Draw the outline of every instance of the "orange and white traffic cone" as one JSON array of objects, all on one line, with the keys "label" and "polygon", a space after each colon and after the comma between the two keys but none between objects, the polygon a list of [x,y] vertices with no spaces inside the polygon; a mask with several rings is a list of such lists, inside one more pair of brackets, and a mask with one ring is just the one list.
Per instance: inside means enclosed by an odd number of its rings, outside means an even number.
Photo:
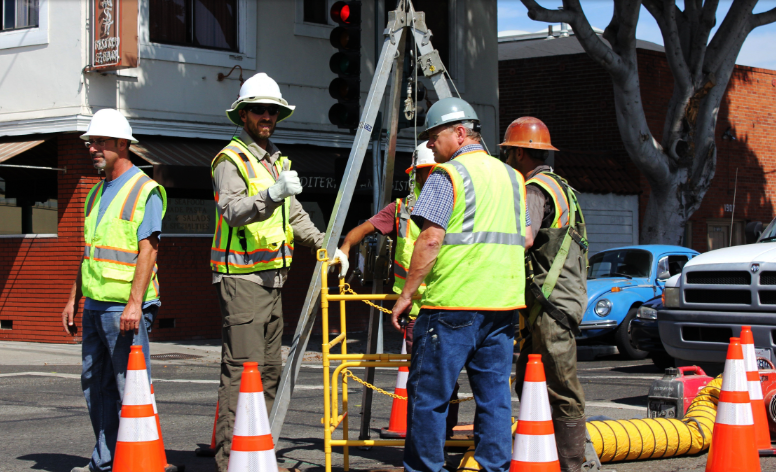
[{"label": "orange and white traffic cone", "polygon": [[554,432],[543,364],[539,354],[529,354],[520,404],[519,418],[514,443],[510,472],[560,472],[560,466]]},{"label": "orange and white traffic cone", "polygon": [[216,410],[211,440],[211,443],[209,447],[199,447],[195,449],[195,455],[202,457],[215,457],[216,441],[216,431],[218,416],[219,406],[219,402],[217,402]]},{"label": "orange and white traffic cone", "polygon": [[263,387],[257,362],[245,362],[242,375],[228,466],[228,472],[278,472],[273,439],[271,433],[263,391]]},{"label": "orange and white traffic cone", "polygon": [[157,472],[164,472],[166,462],[163,459],[158,442],[160,438],[156,421],[144,356],[141,346],[133,345],[131,348],[125,380],[125,385],[116,446],[113,463],[113,471],[118,472],[134,472],[138,471]]},{"label": "orange and white traffic cone", "polygon": [[[409,372],[407,365],[403,365],[399,367],[394,394],[398,396],[404,397],[404,399],[394,398],[392,405],[388,428],[382,428],[380,434],[381,438],[405,438],[407,429],[407,410],[408,406],[407,395],[408,395],[406,386]],[[407,354],[406,337],[404,338],[401,354]]]},{"label": "orange and white traffic cone", "polygon": [[747,383],[743,351],[740,342],[740,338],[732,337],[730,342],[727,353],[715,423],[705,472],[750,472],[761,471],[757,447],[755,443],[755,430]]},{"label": "orange and white traffic cone", "polygon": [[167,463],[166,453],[164,443],[157,406],[155,399],[155,395],[153,383],[151,381],[150,386],[150,391],[154,414],[156,421],[159,438],[158,443],[162,460],[165,465],[164,472],[185,472],[185,466],[178,466]]},{"label": "orange and white traffic cone", "polygon": [[755,348],[751,326],[742,326],[740,337],[744,357],[748,389],[754,422],[755,434],[755,443],[761,455],[773,455],[774,451],[771,444],[767,415],[764,403],[761,384],[757,365]]}]

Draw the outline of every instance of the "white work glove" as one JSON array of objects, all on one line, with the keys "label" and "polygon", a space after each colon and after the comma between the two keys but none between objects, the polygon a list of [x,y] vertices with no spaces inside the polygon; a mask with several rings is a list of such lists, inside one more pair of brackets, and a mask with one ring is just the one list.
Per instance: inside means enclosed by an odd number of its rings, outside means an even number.
[{"label": "white work glove", "polygon": [[301,182],[296,171],[282,171],[279,176],[275,184],[268,188],[268,196],[275,202],[279,202],[288,197],[296,195],[301,193],[303,189]]},{"label": "white work glove", "polygon": [[340,269],[339,277],[344,278],[349,268],[348,256],[343,252],[339,249],[336,249],[335,253],[330,263],[334,263],[335,259],[339,259]]}]

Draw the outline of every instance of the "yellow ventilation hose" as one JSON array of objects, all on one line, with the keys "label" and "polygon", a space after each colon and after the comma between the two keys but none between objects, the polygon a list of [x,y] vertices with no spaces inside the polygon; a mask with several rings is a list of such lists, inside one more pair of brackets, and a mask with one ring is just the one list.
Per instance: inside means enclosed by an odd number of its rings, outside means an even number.
[{"label": "yellow ventilation hose", "polygon": [[587,422],[587,430],[591,437],[594,448],[601,462],[625,461],[674,457],[689,454],[695,454],[705,450],[710,446],[722,379],[720,375],[702,389],[691,403],[684,418],[680,420],[660,418],[656,419],[643,419],[596,421]]}]

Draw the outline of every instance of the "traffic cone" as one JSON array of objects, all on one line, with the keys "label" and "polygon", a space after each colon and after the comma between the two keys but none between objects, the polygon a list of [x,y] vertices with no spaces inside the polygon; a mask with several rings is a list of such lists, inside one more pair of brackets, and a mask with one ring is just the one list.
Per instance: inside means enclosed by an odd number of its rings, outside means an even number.
[{"label": "traffic cone", "polygon": [[519,417],[515,437],[510,472],[561,472],[559,463],[543,364],[539,354],[529,354],[520,404]]},{"label": "traffic cone", "polygon": [[216,441],[216,429],[218,417],[219,406],[219,402],[217,402],[215,417],[213,427],[211,442],[210,447],[199,447],[195,449],[195,455],[202,457],[215,457]]},{"label": "traffic cone", "polygon": [[752,472],[761,470],[757,447],[755,443],[755,431],[751,404],[750,404],[743,352],[739,338],[732,337],[728,348],[713,434],[705,472]]},{"label": "traffic cone", "polygon": [[278,472],[273,440],[271,434],[263,392],[263,387],[257,362],[245,362],[242,375],[228,466],[228,472]]},{"label": "traffic cone", "polygon": [[166,453],[164,443],[157,406],[155,399],[155,395],[153,383],[151,381],[150,386],[150,391],[154,414],[156,421],[159,438],[158,440],[158,444],[163,462],[165,464],[164,471],[167,472],[185,472],[185,465],[178,466],[167,463]]},{"label": "traffic cone", "polygon": [[764,451],[760,454],[773,455],[767,416],[763,398],[762,390],[757,363],[752,331],[750,326],[742,326],[740,337],[744,358],[750,401],[753,415],[755,431],[755,442],[758,449]]},{"label": "traffic cone", "polygon": [[[389,424],[387,428],[382,428],[380,434],[381,438],[405,438],[407,429],[407,390],[406,386],[409,372],[408,368],[406,364],[399,367],[394,394],[398,396],[404,397],[404,399],[393,398],[393,400]],[[406,338],[404,338],[401,354],[407,354],[406,343]]]},{"label": "traffic cone", "polygon": [[125,385],[116,446],[113,463],[113,471],[118,472],[163,472],[165,468],[165,462],[161,454],[158,442],[160,438],[157,426],[143,351],[141,346],[133,345],[131,348],[125,380]]}]

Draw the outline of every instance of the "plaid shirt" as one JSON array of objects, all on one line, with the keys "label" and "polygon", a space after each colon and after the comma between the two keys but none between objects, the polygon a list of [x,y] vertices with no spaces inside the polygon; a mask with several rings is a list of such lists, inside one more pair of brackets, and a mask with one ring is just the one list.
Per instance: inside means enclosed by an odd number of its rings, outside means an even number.
[{"label": "plaid shirt", "polygon": [[[446,230],[452,213],[454,201],[454,192],[452,183],[448,174],[444,172],[433,172],[428,178],[424,186],[412,212],[412,218],[419,228],[423,228],[423,222],[427,220],[440,226]],[[450,160],[454,159],[464,153],[476,151],[484,151],[483,147],[477,144],[473,144],[462,147],[454,153]],[[530,228],[531,224],[530,215],[526,206],[525,210],[526,228]]]}]

